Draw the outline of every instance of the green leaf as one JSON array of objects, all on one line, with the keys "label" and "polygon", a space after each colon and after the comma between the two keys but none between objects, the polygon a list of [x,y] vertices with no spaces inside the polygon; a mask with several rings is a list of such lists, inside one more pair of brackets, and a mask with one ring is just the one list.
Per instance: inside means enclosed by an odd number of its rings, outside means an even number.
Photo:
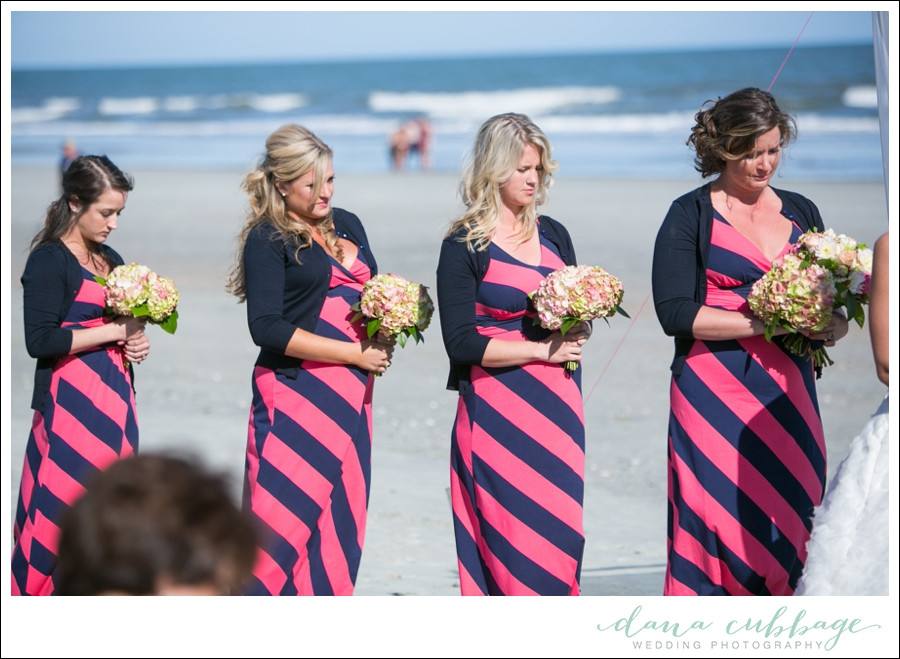
[{"label": "green leaf", "polygon": [[147,307],[146,303],[134,307],[131,309],[132,315],[136,318],[144,317],[149,315],[149,311]]},{"label": "green leaf", "polygon": [[376,318],[368,321],[366,326],[367,328],[367,338],[371,339],[379,330],[382,324],[382,319]]},{"label": "green leaf", "polygon": [[99,283],[102,286],[106,286],[106,279],[100,276],[94,276],[93,278],[95,282]]},{"label": "green leaf", "polygon": [[174,334],[177,328],[178,312],[179,311],[175,310],[166,319],[159,323],[159,326],[165,331],[171,334]]},{"label": "green leaf", "polygon": [[407,335],[403,332],[402,332],[397,335],[396,339],[399,344],[400,344],[401,348],[404,348],[407,340]]},{"label": "green leaf", "polygon": [[765,328],[765,337],[767,342],[771,342],[773,338],[774,334],[775,327],[771,325],[767,325]]},{"label": "green leaf", "polygon": [[561,326],[559,332],[564,336],[566,332],[572,328],[572,327],[580,322],[577,318],[570,318],[565,320]]},{"label": "green leaf", "polygon": [[616,312],[627,318],[630,318],[630,316],[621,306],[617,306],[616,308]]},{"label": "green leaf", "polygon": [[[354,323],[364,317],[362,313],[362,312],[357,311],[357,313],[352,316],[350,320],[351,323]],[[351,310],[353,310],[353,307],[351,307]]]}]

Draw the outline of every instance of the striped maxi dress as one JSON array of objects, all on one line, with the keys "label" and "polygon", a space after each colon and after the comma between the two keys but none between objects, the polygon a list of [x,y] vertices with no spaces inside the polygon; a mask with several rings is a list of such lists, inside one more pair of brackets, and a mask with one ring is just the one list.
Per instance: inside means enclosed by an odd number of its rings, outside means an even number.
[{"label": "striped maxi dress", "polygon": [[[664,588],[664,595],[791,595],[803,570],[813,510],[822,500],[826,469],[824,435],[818,407],[813,364],[761,336],[727,341],[695,341],[681,374],[671,381],[671,411],[669,425],[668,563]],[[746,299],[753,283],[771,268],[771,263],[752,243],[714,211],[707,280],[707,306],[750,313]],[[795,242],[802,232],[795,226],[789,243]]]},{"label": "striped maxi dress", "polygon": [[[130,368],[125,366],[123,351],[118,345],[111,345],[60,357],[53,368],[50,389],[42,411],[35,411],[27,446],[14,524],[11,587],[13,595],[52,595],[54,590],[53,577],[62,516],[83,493],[91,477],[117,460],[133,455],[138,450],[138,428]],[[84,279],[61,327],[72,329],[90,328],[109,321],[104,317],[105,295],[102,286],[93,280],[94,274],[83,268]]]},{"label": "striped maxi dress", "polygon": [[[516,367],[494,368],[471,366],[471,389],[460,395],[452,439],[451,468],[451,491],[461,595],[579,595],[584,542],[583,517],[584,475],[584,420],[581,390],[581,368],[569,374],[562,364],[535,362]],[[565,266],[552,244],[541,235],[541,261],[539,267],[522,264],[494,244],[489,244],[490,263],[476,297],[476,321],[481,335],[509,340],[538,340],[548,332],[533,325],[528,296],[551,271]]]},{"label": "striped maxi dress", "polygon": [[[254,368],[252,408],[249,423],[244,486],[244,506],[258,521],[264,535],[247,595],[352,595],[360,563],[364,539],[370,485],[373,375],[356,367],[304,360],[295,379],[260,366]],[[363,249],[348,271],[331,257],[331,282],[314,333],[334,339],[359,342],[366,338],[362,320],[351,324],[351,305],[359,300],[362,285],[372,276]]]}]

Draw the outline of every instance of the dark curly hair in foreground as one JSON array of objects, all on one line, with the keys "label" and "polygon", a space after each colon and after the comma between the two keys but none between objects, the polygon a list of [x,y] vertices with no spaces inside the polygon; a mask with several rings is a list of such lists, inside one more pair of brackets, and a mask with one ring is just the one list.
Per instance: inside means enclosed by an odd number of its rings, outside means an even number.
[{"label": "dark curly hair in foreground", "polygon": [[188,460],[172,456],[147,454],[120,460],[95,476],[84,494],[64,516],[60,536],[56,594],[63,595],[239,594],[252,572],[256,554],[256,533],[250,521],[232,501],[224,478],[206,471]]}]

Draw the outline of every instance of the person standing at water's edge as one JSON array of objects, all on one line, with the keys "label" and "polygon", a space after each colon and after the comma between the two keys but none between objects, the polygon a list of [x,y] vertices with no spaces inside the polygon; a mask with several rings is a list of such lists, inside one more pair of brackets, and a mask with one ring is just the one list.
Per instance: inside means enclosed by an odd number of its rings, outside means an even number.
[{"label": "person standing at water's edge", "polygon": [[370,485],[373,375],[384,373],[390,363],[394,343],[367,339],[362,321],[352,322],[351,305],[358,301],[363,284],[378,272],[362,222],[351,212],[330,206],[335,184],[331,149],[303,126],[288,124],[269,135],[261,164],[246,176],[243,185],[249,197],[250,211],[241,235],[237,261],[229,281],[229,291],[247,303],[248,326],[254,343],[260,347],[252,378],[253,397],[248,431],[243,504],[262,525],[262,545],[248,595],[351,595],[354,590],[363,544]]},{"label": "person standing at water's edge", "polygon": [[451,493],[461,593],[465,595],[578,595],[583,552],[584,424],[580,369],[570,373],[564,362],[579,360],[591,328],[586,324],[573,328],[564,335],[535,326],[529,295],[551,271],[576,263],[570,235],[560,222],[536,212],[545,200],[556,167],[546,135],[524,115],[510,113],[493,117],[481,126],[460,187],[466,212],[452,224],[442,243],[437,271],[438,304],[443,340],[451,365],[448,388],[460,392],[451,446]]},{"label": "person standing at water's edge", "polygon": [[34,411],[32,428],[27,444],[15,519],[12,561],[12,595],[53,595],[60,519],[64,513],[83,492],[88,479],[117,460],[134,454],[138,447],[138,428],[134,398],[132,365],[144,361],[151,346],[143,331],[146,321],[132,317],[108,317],[104,288],[94,277],[105,277],[124,260],[105,243],[109,234],[115,230],[134,182],[105,156],[87,155],[75,159],[63,175],[63,194],[49,207],[43,229],[34,237],[22,278],[25,337],[28,354],[37,359],[32,404]]},{"label": "person standing at water's edge", "polygon": [[[822,499],[826,470],[826,450],[815,385],[814,361],[790,352],[779,340],[766,341],[764,323],[751,312],[747,299],[751,287],[809,229],[825,230],[817,207],[802,195],[770,187],[784,147],[796,137],[794,119],[780,110],[772,94],[748,87],[701,108],[687,143],[696,150],[695,167],[705,177],[715,176],[713,181],[673,201],[655,240],[652,277],[655,310],[664,332],[675,339],[675,355],[672,365],[668,438],[668,561],[664,589],[665,595],[791,595],[805,561],[813,509]],[[836,312],[827,326],[809,337],[830,346],[848,333],[847,318]]]}]

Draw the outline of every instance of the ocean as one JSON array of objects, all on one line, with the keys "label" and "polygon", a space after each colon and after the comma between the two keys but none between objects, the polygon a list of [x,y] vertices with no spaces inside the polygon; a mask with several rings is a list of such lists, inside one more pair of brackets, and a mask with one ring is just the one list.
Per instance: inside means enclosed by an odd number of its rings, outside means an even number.
[{"label": "ocean", "polygon": [[800,135],[782,159],[782,174],[786,179],[871,180],[883,177],[872,44],[805,48],[747,50],[584,54],[414,60],[388,60],[75,70],[12,70],[11,75],[10,153],[12,166],[56,164],[64,140],[74,139],[82,153],[107,153],[121,168],[249,169],[259,160],[267,134],[286,122],[304,123],[335,150],[335,172],[376,172],[389,170],[387,137],[405,118],[426,116],[433,130],[433,170],[458,172],[479,125],[493,114],[510,111],[526,113],[547,133],[560,166],[558,176],[640,178],[697,178],[686,142],[695,114],[703,103],[749,85],[771,90],[784,110],[796,116]]}]

